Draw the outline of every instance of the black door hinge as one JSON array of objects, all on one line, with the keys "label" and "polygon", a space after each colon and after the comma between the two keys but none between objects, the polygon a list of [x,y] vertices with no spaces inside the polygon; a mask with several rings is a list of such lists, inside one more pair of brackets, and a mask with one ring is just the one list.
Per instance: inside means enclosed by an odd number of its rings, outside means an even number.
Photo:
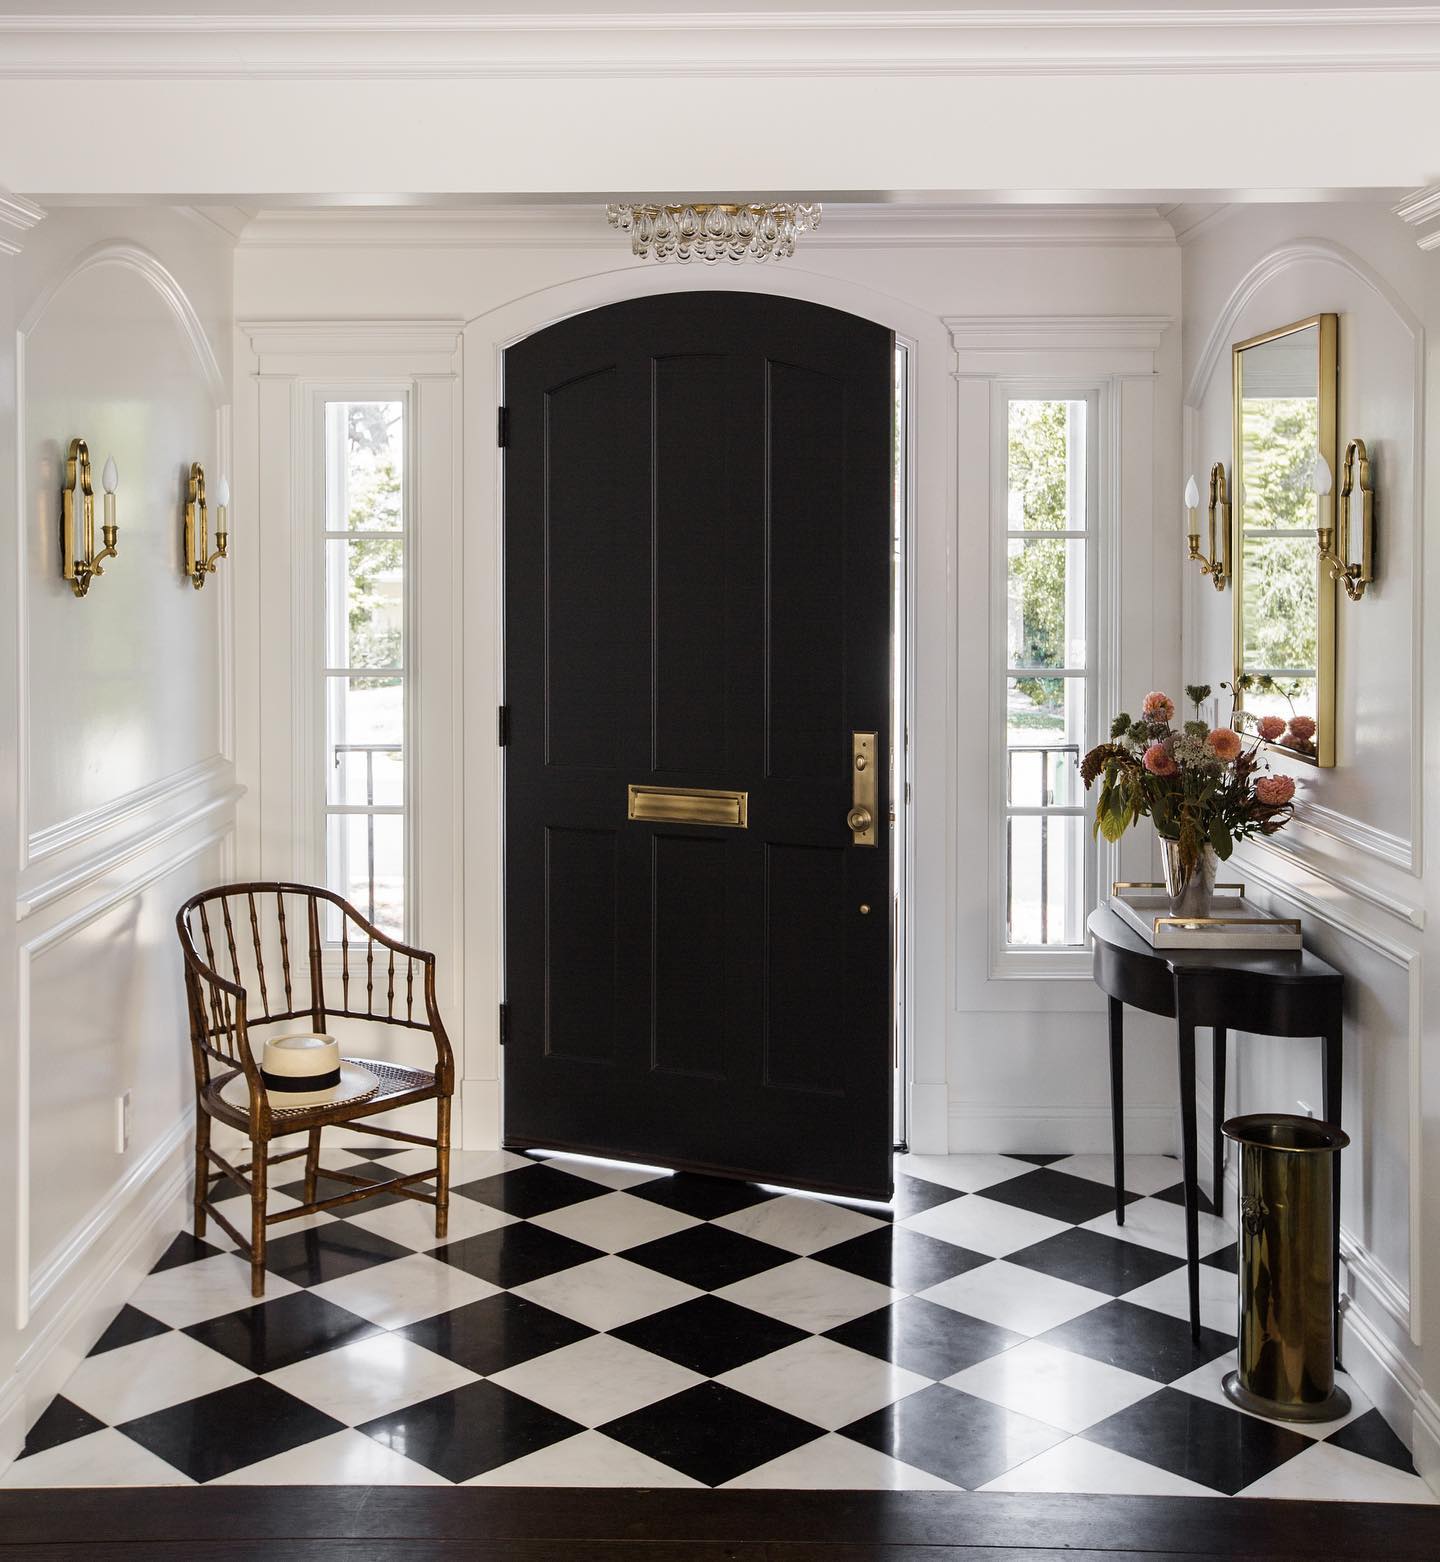
[{"label": "black door hinge", "polygon": [[510,732],[510,717],[508,705],[500,705],[497,709],[497,745],[503,747],[508,744]]},{"label": "black door hinge", "polygon": [[497,444],[499,448],[507,448],[509,440],[509,426],[508,407],[500,405],[497,409]]},{"label": "black door hinge", "polygon": [[509,1037],[509,1023],[508,1004],[502,1001],[499,1005],[499,1043],[502,1047],[507,1045]]}]

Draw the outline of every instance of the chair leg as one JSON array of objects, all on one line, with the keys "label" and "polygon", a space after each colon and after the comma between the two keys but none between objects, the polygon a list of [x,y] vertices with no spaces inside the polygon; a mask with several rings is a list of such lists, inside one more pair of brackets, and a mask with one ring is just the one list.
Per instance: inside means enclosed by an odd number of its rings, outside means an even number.
[{"label": "chair leg", "polygon": [[210,1139],[210,1117],[202,1110],[197,1113],[195,1139],[194,1234],[197,1239],[203,1239],[207,1229],[207,1217],[204,1201],[208,1190],[209,1172],[207,1155]]},{"label": "chair leg", "polygon": [[304,1179],[304,1202],[309,1203],[313,1202],[317,1195],[318,1162],[321,1139],[321,1128],[317,1126],[309,1130]]},{"label": "chair leg", "polygon": [[437,1240],[445,1238],[447,1234],[450,1178],[450,1130],[451,1100],[448,1095],[437,1098],[437,1155],[435,1232]]},{"label": "chair leg", "polygon": [[251,1139],[252,1163],[250,1172],[252,1213],[251,1224],[251,1282],[252,1296],[259,1298],[264,1294],[266,1243],[266,1207],[268,1188],[268,1143]]}]

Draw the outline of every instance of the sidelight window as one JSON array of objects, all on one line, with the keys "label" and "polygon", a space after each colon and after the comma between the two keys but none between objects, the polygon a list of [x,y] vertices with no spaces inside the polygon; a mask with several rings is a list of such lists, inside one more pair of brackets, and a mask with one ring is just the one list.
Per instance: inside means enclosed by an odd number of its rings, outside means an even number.
[{"label": "sidelight window", "polygon": [[403,937],[407,922],[407,733],[409,620],[407,594],[409,532],[407,399],[399,395],[321,401],[325,716],[325,882],[385,931]]},{"label": "sidelight window", "polygon": [[1093,899],[1093,861],[1078,761],[1089,744],[1094,704],[1095,505],[1098,443],[1097,401],[1093,395],[1006,394],[1003,398],[1004,484],[996,498],[999,565],[996,686],[1000,709],[998,756],[1002,948],[1018,951],[1073,950],[1083,947],[1086,912]]}]

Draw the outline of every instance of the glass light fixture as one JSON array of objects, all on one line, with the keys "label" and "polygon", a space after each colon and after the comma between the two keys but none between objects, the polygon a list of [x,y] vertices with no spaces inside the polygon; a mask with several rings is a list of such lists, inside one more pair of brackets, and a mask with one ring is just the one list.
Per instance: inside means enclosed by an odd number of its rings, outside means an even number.
[{"label": "glass light fixture", "polygon": [[784,202],[720,203],[689,202],[654,204],[607,204],[606,215],[612,227],[631,234],[632,253],[638,258],[693,260],[712,264],[725,260],[787,258],[794,254],[796,238],[817,228],[821,219],[821,204]]}]

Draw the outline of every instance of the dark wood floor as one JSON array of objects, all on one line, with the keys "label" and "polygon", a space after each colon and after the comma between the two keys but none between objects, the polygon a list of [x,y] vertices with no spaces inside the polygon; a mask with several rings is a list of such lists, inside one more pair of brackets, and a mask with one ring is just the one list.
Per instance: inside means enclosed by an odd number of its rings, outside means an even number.
[{"label": "dark wood floor", "polygon": [[501,1562],[1049,1562],[1160,1562],[1212,1562],[1263,1558],[1267,1562],[1435,1562],[1440,1556],[1440,1508],[1231,1500],[971,1493],[615,1491],[589,1489],[239,1488],[228,1489],[35,1490],[0,1493],[0,1558],[11,1559],[221,1562]]}]

